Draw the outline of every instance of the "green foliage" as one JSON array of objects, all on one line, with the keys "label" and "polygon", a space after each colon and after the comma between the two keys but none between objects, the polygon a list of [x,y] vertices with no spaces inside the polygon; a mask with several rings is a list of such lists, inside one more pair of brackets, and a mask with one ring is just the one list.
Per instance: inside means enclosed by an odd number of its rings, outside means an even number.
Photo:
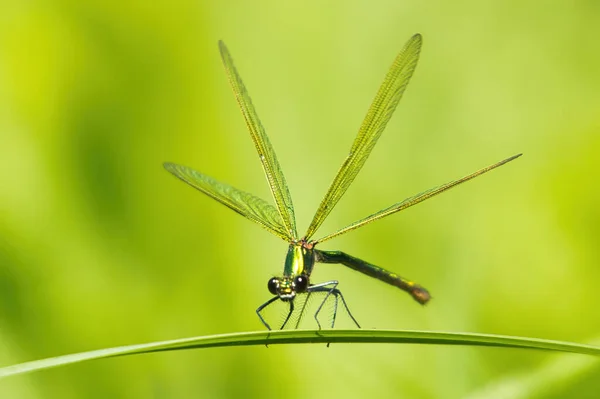
[{"label": "green foliage", "polygon": [[29,362],[0,369],[0,378],[93,360],[122,356],[181,350],[237,346],[271,346],[283,344],[335,344],[348,343],[407,344],[463,345],[544,350],[568,352],[600,356],[600,347],[557,341],[483,334],[443,332],[370,330],[356,329],[354,330],[313,330],[267,331],[229,334],[181,339],[97,350]]}]

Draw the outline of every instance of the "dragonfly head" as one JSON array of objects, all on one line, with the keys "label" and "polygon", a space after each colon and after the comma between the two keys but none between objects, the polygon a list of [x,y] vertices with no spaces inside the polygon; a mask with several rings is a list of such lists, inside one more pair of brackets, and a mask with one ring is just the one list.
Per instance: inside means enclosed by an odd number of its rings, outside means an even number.
[{"label": "dragonfly head", "polygon": [[293,300],[296,294],[306,292],[309,285],[309,277],[303,274],[301,274],[291,277],[273,277],[268,282],[268,288],[271,294],[276,295],[283,301],[289,301]]}]

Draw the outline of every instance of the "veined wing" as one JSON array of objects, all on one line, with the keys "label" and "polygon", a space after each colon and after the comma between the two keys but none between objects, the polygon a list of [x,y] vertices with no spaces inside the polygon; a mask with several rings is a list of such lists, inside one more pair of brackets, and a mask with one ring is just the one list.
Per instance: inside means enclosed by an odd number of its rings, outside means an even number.
[{"label": "veined wing", "polygon": [[363,166],[397,106],[410,79],[416,67],[422,43],[422,36],[416,33],[406,44],[394,61],[383,82],[361,126],[348,155],[321,203],[305,235],[307,239],[313,235],[343,195]]},{"label": "veined wing", "polygon": [[249,193],[237,189],[190,168],[184,166],[171,163],[164,163],[165,169],[183,181],[238,213],[247,218],[257,223],[274,234],[287,241],[292,241],[293,237],[292,238],[283,224],[277,209],[265,201]]},{"label": "veined wing", "polygon": [[231,56],[227,48],[223,42],[219,40],[219,46],[222,59],[224,65],[231,85],[240,108],[255,145],[279,213],[287,232],[285,236],[290,236],[296,239],[297,235],[293,205],[290,193],[282,171],[273,148],[260,121],[247,91],[242,80],[235,67]]},{"label": "veined wing", "polygon": [[402,201],[353,223],[335,232],[315,241],[315,243],[325,241],[367,224],[395,213],[417,204],[467,181],[472,179],[505,164],[521,156],[523,154],[517,154],[473,173],[462,178],[428,190],[406,199]]}]

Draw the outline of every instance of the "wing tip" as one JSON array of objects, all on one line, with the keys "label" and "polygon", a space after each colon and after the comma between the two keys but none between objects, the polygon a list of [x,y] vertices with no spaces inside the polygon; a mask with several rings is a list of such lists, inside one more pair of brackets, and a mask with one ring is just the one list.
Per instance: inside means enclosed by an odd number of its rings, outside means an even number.
[{"label": "wing tip", "polygon": [[423,42],[423,38],[421,34],[419,33],[415,33],[410,39],[408,43],[415,45],[420,49],[422,46]]},{"label": "wing tip", "polygon": [[164,169],[171,173],[175,173],[178,167],[178,165],[174,163],[168,162],[163,162],[163,165]]},{"label": "wing tip", "polygon": [[516,154],[506,159],[505,162],[509,162],[518,158],[522,156],[523,154],[524,153],[519,153],[517,154]]},{"label": "wing tip", "polygon": [[221,55],[224,59],[226,56],[229,56],[229,52],[228,49],[223,40],[219,40],[218,43],[219,50],[221,54]]}]

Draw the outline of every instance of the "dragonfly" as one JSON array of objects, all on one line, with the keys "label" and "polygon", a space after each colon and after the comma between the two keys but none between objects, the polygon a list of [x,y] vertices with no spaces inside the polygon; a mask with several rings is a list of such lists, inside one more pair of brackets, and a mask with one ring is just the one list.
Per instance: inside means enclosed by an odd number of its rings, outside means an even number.
[{"label": "dragonfly", "polygon": [[422,286],[393,272],[342,252],[316,249],[317,245],[413,206],[518,158],[521,154],[514,155],[463,177],[414,195],[352,223],[318,239],[313,239],[314,235],[347,190],[362,168],[393,114],[415,70],[422,46],[422,36],[416,33],[408,41],[394,60],[381,85],[371,105],[346,158],[321,202],[305,234],[301,237],[297,232],[293,203],[285,178],[272,145],[259,118],[252,101],[229,52],[225,44],[219,40],[220,54],[231,86],[255,146],[274,201],[274,205],[254,195],[234,187],[188,167],[172,163],[164,163],[165,169],[181,180],[284,240],[289,244],[283,267],[283,274],[269,279],[266,287],[273,296],[257,308],[256,312],[263,325],[271,331],[270,326],[262,315],[265,308],[277,301],[282,301],[288,305],[287,315],[279,329],[285,329],[295,309],[295,300],[302,294],[323,293],[324,297],[313,316],[320,330],[319,315],[328,299],[334,299],[334,310],[330,327],[334,328],[339,303],[341,303],[356,326],[361,327],[350,311],[342,294],[338,288],[339,282],[335,280],[312,284],[311,277],[315,264],[321,263],[342,265],[405,291],[418,303],[424,305],[432,298],[429,291]]}]

